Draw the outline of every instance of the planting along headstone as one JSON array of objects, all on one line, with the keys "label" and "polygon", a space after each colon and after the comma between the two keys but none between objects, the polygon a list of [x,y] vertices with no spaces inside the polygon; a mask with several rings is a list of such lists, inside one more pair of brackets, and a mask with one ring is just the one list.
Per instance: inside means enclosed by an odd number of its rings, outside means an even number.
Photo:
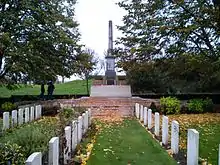
[{"label": "planting along headstone", "polygon": [[143,105],[141,105],[140,108],[140,121],[142,122],[143,121],[143,117],[144,111]]},{"label": "planting along headstone", "polygon": [[173,153],[174,154],[178,154],[179,150],[179,123],[176,121],[172,121],[171,128],[171,149]]},{"label": "planting along headstone", "polygon": [[42,165],[42,153],[40,152],[36,152],[32,154],[28,157],[28,158],[25,163],[27,165]]},{"label": "planting along headstone", "polygon": [[154,132],[156,136],[159,136],[160,128],[160,116],[158,112],[156,112],[155,115],[155,132]]},{"label": "planting along headstone", "polygon": [[72,127],[69,126],[65,127],[65,133],[66,143],[66,147],[64,149],[64,164],[68,164],[68,163],[71,158],[71,128]]},{"label": "planting along headstone", "polygon": [[74,151],[77,145],[78,136],[77,133],[77,121],[72,121],[72,151]]},{"label": "planting along headstone", "polygon": [[29,114],[30,116],[29,111],[29,107],[26,107],[25,110],[25,123],[29,122]]},{"label": "planting along headstone", "polygon": [[152,110],[150,109],[148,109],[148,129],[151,129],[152,127]]},{"label": "planting along headstone", "polygon": [[18,115],[17,114],[17,110],[13,110],[12,113],[12,120],[11,121],[12,127],[15,127],[17,124]]},{"label": "planting along headstone", "polygon": [[3,115],[3,128],[2,129],[4,130],[9,129],[10,125],[8,124],[10,123],[9,120],[9,114],[10,116],[9,112],[4,112]]},{"label": "planting along headstone", "polygon": [[30,111],[31,111],[30,116],[30,121],[33,121],[34,119],[34,108],[35,107],[31,106]]},{"label": "planting along headstone", "polygon": [[187,165],[198,165],[199,151],[199,132],[197,130],[193,129],[188,129],[187,142]]},{"label": "planting along headstone", "polygon": [[49,165],[59,165],[59,137],[54,137],[50,139],[49,144]]},{"label": "planting along headstone", "polygon": [[148,111],[147,107],[144,107],[144,126],[147,126],[147,123]]},{"label": "planting along headstone", "polygon": [[80,142],[82,138],[82,116],[79,116],[78,119],[77,132],[78,130],[78,142],[76,143],[80,143]]},{"label": "planting along headstone", "polygon": [[163,116],[162,121],[162,143],[165,145],[169,144],[168,143],[168,127],[169,129],[168,124],[168,117],[167,116]]},{"label": "planting along headstone", "polygon": [[18,110],[18,123],[19,125],[23,124],[24,120],[24,116],[23,118],[24,114],[23,115],[24,109],[22,108]]}]

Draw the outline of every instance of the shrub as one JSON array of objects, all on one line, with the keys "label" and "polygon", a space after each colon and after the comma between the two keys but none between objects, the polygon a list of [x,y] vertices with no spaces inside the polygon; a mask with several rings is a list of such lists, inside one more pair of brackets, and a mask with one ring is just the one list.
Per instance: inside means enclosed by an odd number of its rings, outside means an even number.
[{"label": "shrub", "polygon": [[153,113],[157,112],[157,107],[155,103],[156,102],[153,102],[151,103],[149,108],[151,109]]},{"label": "shrub", "polygon": [[23,152],[22,147],[14,143],[10,143],[9,142],[2,144],[0,142],[0,163],[1,165],[8,164],[17,164],[15,165],[20,164],[18,165],[23,164],[24,164],[25,160],[26,157],[23,154]]},{"label": "shrub", "polygon": [[214,105],[212,101],[212,99],[208,98],[204,99],[203,102],[204,112],[213,112]]},{"label": "shrub", "polygon": [[211,99],[207,98],[205,99],[193,99],[189,100],[188,107],[190,113],[199,113],[208,112],[212,112],[213,110],[213,103]]},{"label": "shrub", "polygon": [[64,113],[63,114],[66,119],[68,119],[72,118],[74,114],[74,110],[70,108],[64,108],[62,112],[60,113]]},{"label": "shrub", "polygon": [[201,99],[191,99],[190,101],[189,99],[188,108],[190,113],[202,113],[203,111],[203,100]]},{"label": "shrub", "polygon": [[1,109],[4,111],[11,111],[16,108],[16,105],[10,102],[4,102],[6,103],[2,104]]},{"label": "shrub", "polygon": [[161,110],[165,115],[168,114],[175,114],[180,112],[180,102],[177,98],[173,97],[162,97],[161,99],[160,97],[160,102]]}]

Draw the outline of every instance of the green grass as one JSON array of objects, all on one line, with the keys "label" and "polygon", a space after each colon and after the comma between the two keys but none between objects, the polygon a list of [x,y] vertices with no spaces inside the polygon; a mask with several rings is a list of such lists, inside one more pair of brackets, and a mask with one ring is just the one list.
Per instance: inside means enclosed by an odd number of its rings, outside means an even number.
[{"label": "green grass", "polygon": [[[86,81],[82,80],[77,80],[69,82],[62,84],[55,84],[55,88],[54,95],[58,95],[75,94],[87,94],[86,87]],[[22,85],[21,88],[20,88],[16,90],[9,90],[5,87],[0,87],[0,97],[5,97],[3,98],[9,97],[12,95],[39,95],[40,93],[40,85],[26,86]],[[90,79],[89,84],[89,89],[92,81]],[[45,87],[46,93],[47,91],[47,84]]]},{"label": "green grass", "polygon": [[194,128],[200,133],[199,152],[200,157],[205,158],[207,159],[209,163],[214,164],[218,164],[218,152],[220,141],[219,142],[220,132],[220,123],[216,124],[205,124],[201,126],[195,126]]},{"label": "green grass", "polygon": [[104,124],[106,125],[97,137],[97,140],[92,151],[90,158],[88,161],[87,165],[126,165],[129,163],[133,165],[148,165],[146,164],[153,165],[172,165],[177,164],[168,154],[146,131],[136,120],[131,120],[127,119],[122,122],[122,124],[114,124],[111,126],[108,124]]},{"label": "green grass", "polygon": [[214,164],[218,164],[218,152],[220,141],[219,139],[220,135],[220,115],[217,113],[206,113],[204,114],[189,114],[173,115],[169,115],[169,121],[176,120],[179,122],[180,126],[180,148],[186,151],[187,143],[187,129],[196,129],[199,133],[199,157],[204,158],[202,159],[207,159],[208,163]]}]

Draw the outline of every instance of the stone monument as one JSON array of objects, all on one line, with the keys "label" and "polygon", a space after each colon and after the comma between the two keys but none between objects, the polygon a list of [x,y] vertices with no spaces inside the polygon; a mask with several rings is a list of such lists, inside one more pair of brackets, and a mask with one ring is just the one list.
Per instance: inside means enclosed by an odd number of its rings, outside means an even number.
[{"label": "stone monument", "polygon": [[109,23],[109,27],[108,46],[107,56],[105,57],[106,61],[106,69],[105,73],[106,85],[116,85],[116,80],[115,63],[115,57],[113,55],[113,35],[112,22],[110,19]]}]

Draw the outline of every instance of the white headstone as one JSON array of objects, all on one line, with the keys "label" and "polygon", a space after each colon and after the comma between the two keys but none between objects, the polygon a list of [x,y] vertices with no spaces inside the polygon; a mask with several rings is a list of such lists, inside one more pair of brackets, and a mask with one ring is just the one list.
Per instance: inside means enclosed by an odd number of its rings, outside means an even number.
[{"label": "white headstone", "polygon": [[68,164],[68,163],[71,158],[71,128],[72,127],[69,126],[65,127],[65,132],[66,144],[66,148],[64,148],[64,164]]},{"label": "white headstone", "polygon": [[10,121],[9,120],[9,112],[4,112],[3,115],[3,130],[9,129],[10,125],[9,126]]},{"label": "white headstone", "polygon": [[23,124],[24,120],[23,115],[24,109],[22,108],[18,110],[18,123],[19,125]]},{"label": "white headstone", "polygon": [[79,116],[78,119],[78,127],[77,125],[78,131],[77,129],[78,133],[77,132],[78,135],[78,143],[80,143],[82,138],[82,116]]},{"label": "white headstone", "polygon": [[174,154],[178,154],[179,150],[179,123],[176,121],[172,121],[171,130],[171,149],[173,153]]},{"label": "white headstone", "polygon": [[89,127],[91,124],[91,110],[92,109],[88,108],[88,114],[89,118],[88,116],[89,120]]},{"label": "white headstone", "polygon": [[34,107],[32,105],[30,112],[31,110],[30,117],[30,121],[33,121],[34,119]]},{"label": "white headstone", "polygon": [[218,158],[218,165],[220,165],[220,145],[219,145]]},{"label": "white headstone", "polygon": [[155,135],[158,136],[159,136],[160,132],[160,116],[158,112],[156,112],[155,115]]},{"label": "white headstone", "polygon": [[88,124],[89,120],[88,122],[89,118],[89,115],[87,110],[85,114],[86,120],[85,118],[86,122],[85,121],[86,132],[88,129]]},{"label": "white headstone", "polygon": [[152,127],[152,110],[150,109],[148,109],[148,129],[151,129]]},{"label": "white headstone", "polygon": [[59,137],[53,137],[49,142],[49,165],[59,165]]},{"label": "white headstone", "polygon": [[144,112],[144,108],[142,104],[140,107],[140,119],[141,123],[143,120]]},{"label": "white headstone", "polygon": [[36,121],[39,117],[39,106],[37,104],[35,107],[35,119]]},{"label": "white headstone", "polygon": [[29,111],[29,107],[26,107],[25,110],[25,123],[29,122],[29,115],[30,117]]},{"label": "white headstone", "polygon": [[82,126],[83,134],[85,134],[86,130],[86,117],[84,112],[82,115]]},{"label": "white headstone", "polygon": [[72,151],[74,151],[76,149],[78,137],[77,136],[77,122],[76,121],[72,121]]},{"label": "white headstone", "polygon": [[36,152],[32,154],[28,157],[28,158],[25,163],[27,165],[42,165],[42,156],[41,152]]},{"label": "white headstone", "polygon": [[163,116],[162,123],[162,143],[165,145],[169,144],[168,143],[168,127],[169,129],[168,124],[168,117],[167,116]]},{"label": "white headstone", "polygon": [[140,107],[139,103],[135,103],[135,112],[136,118],[139,118],[139,107]]},{"label": "white headstone", "polygon": [[219,145],[218,158],[218,165],[220,165],[220,145]]},{"label": "white headstone", "polygon": [[39,118],[43,117],[42,116],[42,105],[39,105]]},{"label": "white headstone", "polygon": [[198,165],[199,151],[199,132],[194,129],[188,129],[187,142],[187,165]]},{"label": "white headstone", "polygon": [[13,110],[12,113],[12,118],[11,123],[12,121],[12,127],[16,126],[17,124],[18,117],[17,110]]},{"label": "white headstone", "polygon": [[144,126],[147,126],[147,123],[148,111],[147,107],[144,107]]}]

